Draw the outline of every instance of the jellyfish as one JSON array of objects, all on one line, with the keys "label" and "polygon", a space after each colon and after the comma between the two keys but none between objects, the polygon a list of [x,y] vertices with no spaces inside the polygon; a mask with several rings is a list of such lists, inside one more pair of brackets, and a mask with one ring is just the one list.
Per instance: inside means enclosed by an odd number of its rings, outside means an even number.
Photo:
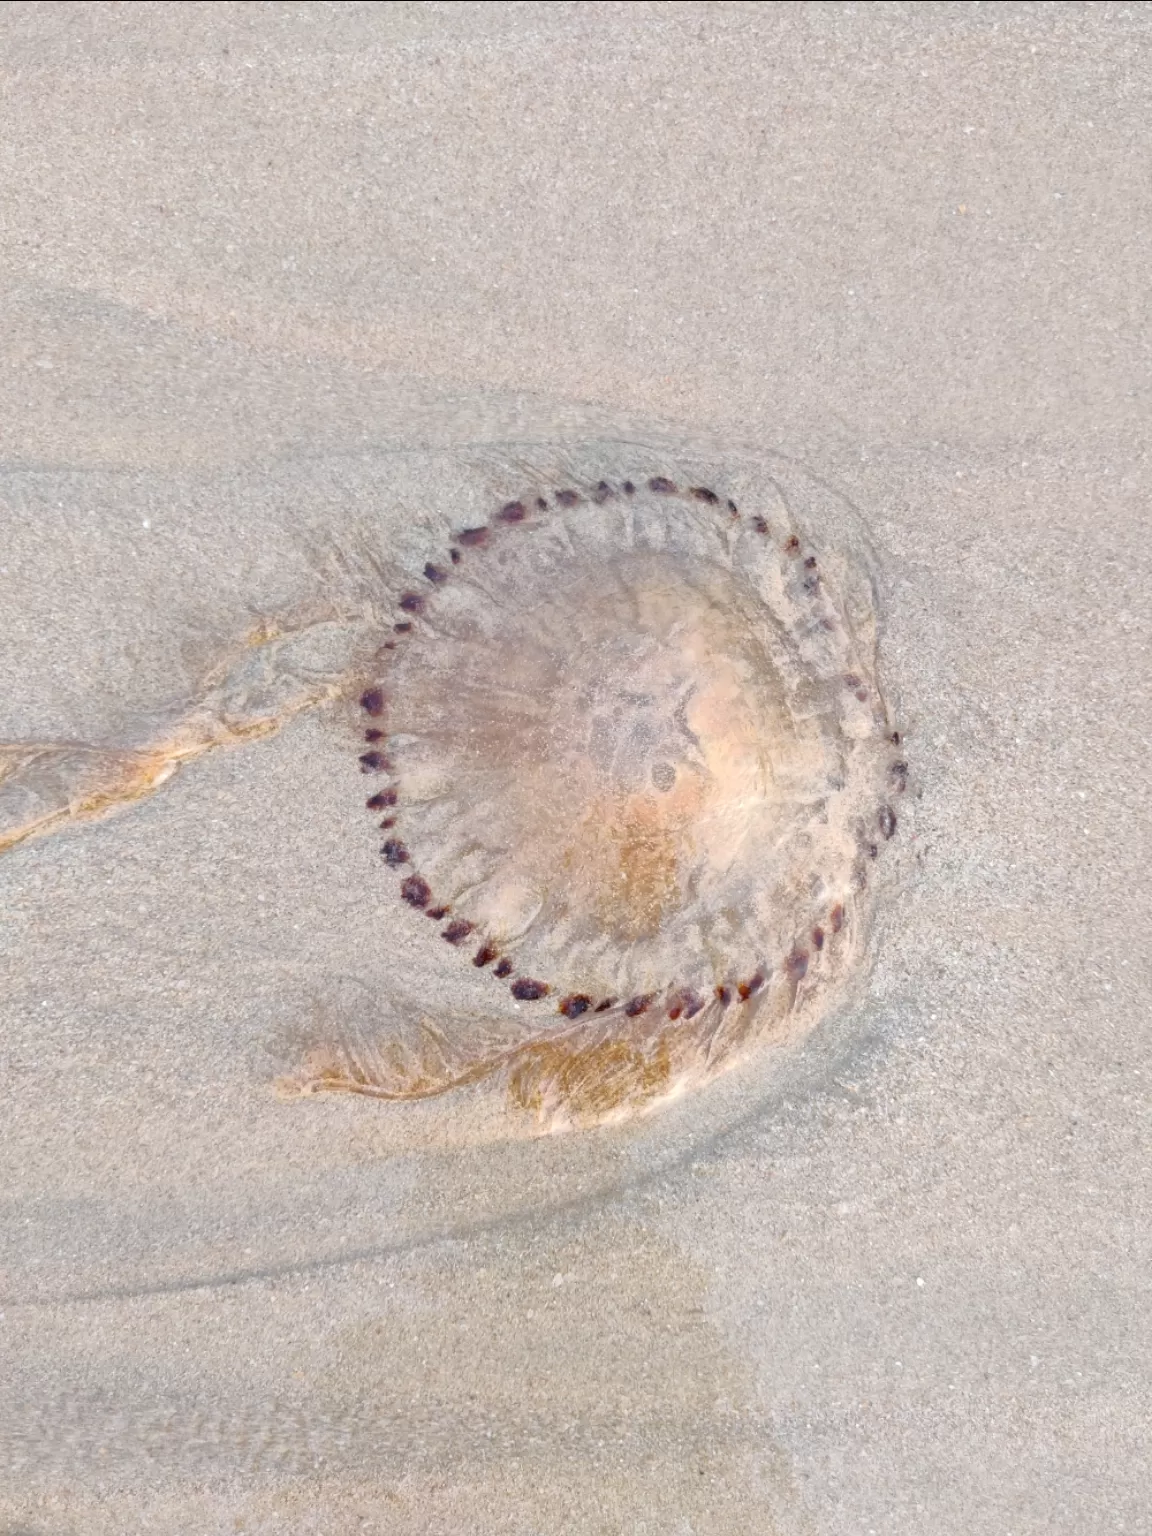
[{"label": "jellyfish", "polygon": [[0,751],[0,811],[6,845],[158,791],[177,767],[206,751],[273,733],[300,711],[323,710],[346,761],[349,810],[378,849],[370,891],[395,974],[384,988],[353,981],[278,1082],[286,1096],[333,1091],[398,1102],[481,1085],[503,1092],[509,1111],[549,1130],[594,1125],[647,1111],[769,1046],[801,1038],[833,1004],[864,956],[874,893],[873,864],[895,835],[907,768],[878,673],[874,600],[867,572],[846,548],[824,543],[774,475],[624,443],[482,456],[469,489],[446,488],[385,547],[357,528],[312,548],[318,591],[240,640],[152,733],[127,749],[71,743],[12,743]]}]

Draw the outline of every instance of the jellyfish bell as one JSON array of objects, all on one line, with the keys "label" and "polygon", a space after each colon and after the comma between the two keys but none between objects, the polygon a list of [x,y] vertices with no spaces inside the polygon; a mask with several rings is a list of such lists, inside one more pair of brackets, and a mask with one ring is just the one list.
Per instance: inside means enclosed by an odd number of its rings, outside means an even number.
[{"label": "jellyfish bell", "polygon": [[383,805],[382,894],[449,993],[453,966],[482,979],[482,1002],[440,1026],[433,999],[425,1025],[436,1051],[384,1048],[345,1073],[332,1058],[311,1085],[404,1098],[498,1077],[512,1101],[550,1126],[594,1123],[643,1110],[709,1076],[769,1038],[785,1038],[810,1024],[856,960],[865,928],[871,838],[895,816],[883,799],[893,756],[889,715],[876,683],[872,631],[777,499],[745,507],[714,485],[654,474],[543,485],[492,506],[487,519],[445,529],[442,548],[429,550],[422,579],[385,596],[396,617],[360,694],[361,727],[380,747],[363,757],[386,781],[366,802],[373,813]]}]

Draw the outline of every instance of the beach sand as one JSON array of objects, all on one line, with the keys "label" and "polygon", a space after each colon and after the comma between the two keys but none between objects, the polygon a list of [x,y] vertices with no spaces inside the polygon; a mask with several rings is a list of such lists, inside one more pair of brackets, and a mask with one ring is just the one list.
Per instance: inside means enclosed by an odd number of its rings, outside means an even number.
[{"label": "beach sand", "polygon": [[[1149,1188],[1148,496],[1149,8],[1117,5],[219,5],[6,5],[0,19],[3,354],[0,376],[0,736],[33,789],[8,812],[39,831],[0,854],[0,1534],[307,1532],[861,1536],[1136,1532],[1147,1528]],[[353,802],[361,789],[341,686],[360,634],[346,579],[351,550],[406,550],[434,509],[474,510],[514,465],[596,459],[584,443],[784,467],[827,493],[812,535],[866,552],[879,621],[879,672],[910,765],[898,836],[879,882],[866,966],[812,1034],[628,1124],[547,1136],[480,1088],[408,1105],[275,1087],[352,986],[382,988],[409,962]]]}]

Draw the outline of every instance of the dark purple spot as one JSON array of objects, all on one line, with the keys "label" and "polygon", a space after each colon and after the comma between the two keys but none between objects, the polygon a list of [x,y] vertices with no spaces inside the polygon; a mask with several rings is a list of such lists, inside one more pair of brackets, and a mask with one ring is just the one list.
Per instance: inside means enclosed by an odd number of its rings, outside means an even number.
[{"label": "dark purple spot", "polygon": [[483,968],[497,958],[498,952],[492,944],[484,944],[476,953],[473,959],[473,965],[478,968]]},{"label": "dark purple spot", "polygon": [[729,987],[722,985],[715,988],[715,996],[722,1006],[726,1006],[731,1002],[732,992]]},{"label": "dark purple spot", "polygon": [[546,511],[549,505],[547,501],[544,497],[538,497],[535,504],[537,509],[540,511]]},{"label": "dark purple spot", "polygon": [[546,995],[549,989],[546,984],[536,980],[522,977],[513,982],[510,989],[513,997],[520,1001],[534,1001]]},{"label": "dark purple spot", "polygon": [[713,491],[704,487],[692,487],[689,493],[692,497],[704,503],[714,505],[719,502],[719,496]]},{"label": "dark purple spot", "polygon": [[398,795],[395,787],[379,792],[371,797],[366,802],[367,808],[374,811],[397,805]]},{"label": "dark purple spot", "polygon": [[448,580],[448,573],[431,563],[427,563],[424,568],[424,574],[427,579],[434,584],[442,584]]},{"label": "dark purple spot", "polygon": [[844,918],[844,910],[843,905],[838,903],[831,909],[828,919],[830,928],[834,934],[838,934],[842,929]]},{"label": "dark purple spot", "polygon": [[825,934],[823,928],[817,926],[812,929],[811,939],[814,947],[818,952],[822,950],[825,942]]},{"label": "dark purple spot", "polygon": [[652,994],[634,996],[625,1006],[624,1013],[630,1017],[636,1017],[647,1011],[652,1001]]},{"label": "dark purple spot", "polygon": [[458,564],[461,559],[461,553],[459,549],[455,548],[450,548],[449,554],[452,564]]},{"label": "dark purple spot", "polygon": [[894,745],[900,745],[901,741],[900,733],[897,731],[890,734],[890,742]]},{"label": "dark purple spot", "polygon": [[806,951],[795,948],[787,957],[785,963],[788,974],[791,979],[798,982],[807,974],[809,963],[809,957]]},{"label": "dark purple spot", "polygon": [[810,595],[815,595],[820,587],[820,579],[818,574],[812,574],[805,578],[802,583],[802,589]]},{"label": "dark purple spot", "polygon": [[595,1012],[600,1013],[605,1012],[614,1006],[615,998],[608,998],[596,1005]]},{"label": "dark purple spot", "polygon": [[766,977],[764,970],[757,970],[747,982],[740,983],[737,988],[737,993],[741,1000],[747,1000],[763,987]]},{"label": "dark purple spot", "polygon": [[385,706],[385,696],[381,688],[371,688],[362,694],[360,700],[360,706],[366,713],[373,717],[378,717],[383,714]]},{"label": "dark purple spot", "polygon": [[874,843],[869,843],[866,850],[869,858],[875,860],[878,856],[879,852],[878,845]]},{"label": "dark purple spot", "polygon": [[393,628],[396,633],[407,633],[411,631],[413,627],[410,622],[405,621],[394,624]]},{"label": "dark purple spot", "polygon": [[817,566],[817,559],[813,554],[804,559],[804,567],[809,570],[815,570]]},{"label": "dark purple spot", "polygon": [[897,761],[890,765],[889,772],[889,779],[897,793],[906,792],[907,784],[908,764],[903,761]]},{"label": "dark purple spot", "polygon": [[372,750],[361,755],[359,759],[362,773],[371,773],[389,770],[389,762],[386,755],[376,750]]},{"label": "dark purple spot", "polygon": [[385,738],[386,733],[382,730],[378,728],[369,728],[364,733],[364,740],[369,743],[379,742]]},{"label": "dark purple spot", "polygon": [[459,544],[465,547],[477,547],[486,543],[490,534],[490,529],[485,526],[464,529],[456,536]]},{"label": "dark purple spot", "polygon": [[410,592],[406,592],[399,598],[399,606],[403,611],[414,614],[418,614],[422,612],[425,606],[425,600],[423,596]]},{"label": "dark purple spot", "polygon": [[378,825],[381,830],[388,830],[392,828],[396,825],[396,818],[390,817],[381,821]]},{"label": "dark purple spot", "polygon": [[792,534],[785,542],[783,547],[785,552],[790,555],[795,555],[799,553],[801,547],[799,538]]},{"label": "dark purple spot", "polygon": [[728,498],[727,507],[732,516],[739,516],[739,510],[734,500]]},{"label": "dark purple spot", "polygon": [[897,821],[894,811],[889,806],[885,805],[880,807],[878,814],[878,824],[883,837],[887,840],[893,836],[896,829]]},{"label": "dark purple spot", "polygon": [[593,1008],[592,999],[586,995],[580,994],[574,994],[563,999],[558,1006],[558,1010],[561,1014],[570,1019],[578,1017]]},{"label": "dark purple spot", "polygon": [[421,876],[413,875],[406,878],[402,883],[400,890],[401,896],[407,903],[416,908],[426,908],[431,898],[431,889],[427,882]]},{"label": "dark purple spot", "polygon": [[674,494],[677,489],[676,483],[663,476],[654,476],[649,479],[648,486],[652,492],[660,494]]},{"label": "dark purple spot", "polygon": [[704,1008],[705,1002],[698,994],[690,990],[681,991],[680,996],[684,1011],[685,1017],[691,1019]]},{"label": "dark purple spot", "polygon": [[498,514],[501,521],[512,524],[522,522],[527,516],[527,510],[521,501],[513,501],[504,505]]},{"label": "dark purple spot", "polygon": [[564,508],[569,508],[577,504],[581,498],[577,491],[570,489],[563,489],[555,493],[555,498],[558,505]]},{"label": "dark purple spot", "polygon": [[597,485],[593,493],[592,499],[598,504],[602,504],[613,496],[614,492],[611,486],[608,482],[602,480]]},{"label": "dark purple spot", "polygon": [[629,480],[625,480],[623,483],[622,488],[625,494],[629,495],[633,495],[636,490],[635,484]]},{"label": "dark purple spot", "polygon": [[433,908],[428,908],[425,915],[434,921],[441,921],[451,911],[450,906],[446,905],[440,905]]},{"label": "dark purple spot", "polygon": [[511,974],[514,968],[512,962],[505,957],[499,961],[494,970],[494,973],[497,977],[504,978]]},{"label": "dark purple spot", "polygon": [[455,919],[446,927],[441,936],[447,942],[454,945],[462,943],[474,930],[474,924],[466,920],[460,919]]},{"label": "dark purple spot", "polygon": [[768,535],[769,531],[769,526],[766,520],[761,516],[756,516],[753,520],[753,527],[756,532],[762,535]]},{"label": "dark purple spot", "polygon": [[400,841],[390,839],[383,844],[381,852],[387,864],[393,867],[402,865],[410,861],[410,855],[404,844]]}]

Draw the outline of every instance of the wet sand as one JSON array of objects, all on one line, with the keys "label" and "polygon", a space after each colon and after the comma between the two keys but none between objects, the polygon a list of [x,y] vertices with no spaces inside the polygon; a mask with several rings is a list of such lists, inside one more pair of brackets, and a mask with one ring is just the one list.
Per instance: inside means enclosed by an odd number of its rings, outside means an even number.
[{"label": "wet sand", "polygon": [[[778,1532],[1136,1532],[1146,1518],[1148,1189],[1147,502],[1147,11],[1117,6],[350,6],[7,6],[0,24],[6,94],[0,263],[9,365],[0,383],[0,740],[88,751],[86,773],[189,729],[179,770],[105,815],[61,820],[0,856],[1,1532]],[[477,508],[511,461],[564,460],[592,441],[753,462],[772,452],[829,493],[815,529],[834,546],[865,540],[880,622],[879,667],[911,764],[907,806],[858,983],[812,1035],[628,1125],[542,1138],[480,1091],[405,1105],[275,1092],[293,1053],[366,973],[386,981],[406,957],[350,800],[360,787],[335,677],[360,617],[347,582],[349,548],[365,531],[399,559],[437,507]],[[207,722],[267,720],[276,728],[212,732]]]}]

